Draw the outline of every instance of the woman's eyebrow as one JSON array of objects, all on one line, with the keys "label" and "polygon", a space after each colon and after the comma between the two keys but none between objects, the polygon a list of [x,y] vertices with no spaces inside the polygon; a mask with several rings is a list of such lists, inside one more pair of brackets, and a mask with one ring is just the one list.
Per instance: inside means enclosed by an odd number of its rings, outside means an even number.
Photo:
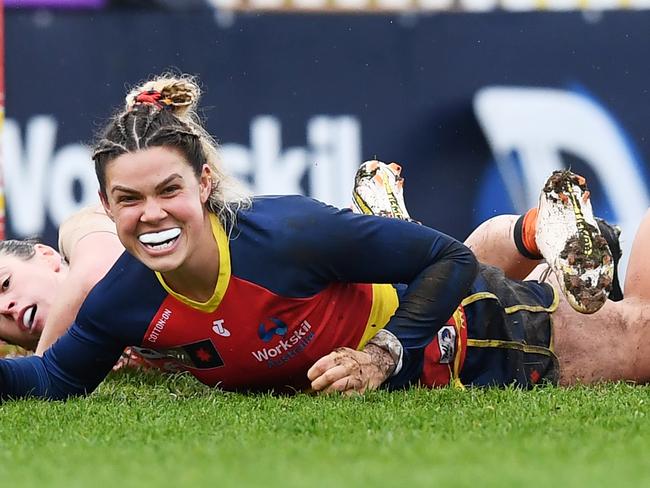
[{"label": "woman's eyebrow", "polygon": [[170,183],[174,180],[178,178],[182,180],[182,176],[180,174],[174,173],[157,185],[156,185],[155,189],[158,190],[162,189],[165,186]]}]

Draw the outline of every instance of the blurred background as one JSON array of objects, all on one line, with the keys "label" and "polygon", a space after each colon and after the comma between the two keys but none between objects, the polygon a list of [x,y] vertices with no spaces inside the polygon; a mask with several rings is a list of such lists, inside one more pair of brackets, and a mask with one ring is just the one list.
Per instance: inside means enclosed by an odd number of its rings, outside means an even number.
[{"label": "blurred background", "polygon": [[75,210],[96,201],[97,186],[88,146],[114,110],[122,105],[127,88],[166,69],[198,75],[205,90],[201,114],[221,146],[225,165],[258,193],[303,193],[338,206],[348,206],[354,172],[363,160],[374,158],[402,163],[406,180],[406,201],[413,217],[463,240],[479,222],[499,213],[519,213],[536,204],[539,189],[552,170],[569,167],[589,178],[596,213],[624,227],[624,251],[628,252],[636,226],[649,205],[650,141],[645,134],[650,121],[649,105],[650,0],[20,0],[5,0],[4,18],[6,115],[2,138],[4,181],[7,213],[6,234],[10,237],[41,236],[46,243],[56,244],[56,227]]}]

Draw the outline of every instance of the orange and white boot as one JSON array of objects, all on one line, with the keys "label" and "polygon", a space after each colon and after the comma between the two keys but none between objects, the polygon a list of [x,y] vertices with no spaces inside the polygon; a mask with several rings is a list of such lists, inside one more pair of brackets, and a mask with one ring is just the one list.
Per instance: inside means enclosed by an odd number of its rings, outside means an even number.
[{"label": "orange and white boot", "polygon": [[403,194],[404,179],[401,175],[401,166],[393,162],[387,164],[377,160],[371,160],[363,163],[357,171],[354,184],[352,210],[357,213],[395,218],[412,221],[405,204]]}]

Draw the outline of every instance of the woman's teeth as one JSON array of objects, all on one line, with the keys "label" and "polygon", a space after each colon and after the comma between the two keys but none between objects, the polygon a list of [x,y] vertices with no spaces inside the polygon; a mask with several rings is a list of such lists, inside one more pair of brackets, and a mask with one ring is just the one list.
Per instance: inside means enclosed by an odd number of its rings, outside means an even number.
[{"label": "woman's teeth", "polygon": [[22,319],[24,327],[25,327],[30,330],[32,329],[34,322],[35,316],[37,309],[37,307],[38,306],[34,305],[27,309],[23,315],[23,319]]}]

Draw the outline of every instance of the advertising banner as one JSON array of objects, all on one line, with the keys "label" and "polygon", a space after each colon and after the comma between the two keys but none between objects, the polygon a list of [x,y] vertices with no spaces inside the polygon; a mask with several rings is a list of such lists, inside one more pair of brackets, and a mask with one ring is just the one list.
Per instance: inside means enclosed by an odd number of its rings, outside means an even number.
[{"label": "advertising banner", "polygon": [[201,114],[220,143],[225,164],[257,193],[304,193],[338,206],[348,206],[354,173],[361,160],[373,158],[402,163],[406,180],[406,199],[412,217],[462,239],[482,220],[500,213],[519,213],[536,204],[539,189],[551,170],[569,166],[589,178],[596,212],[625,228],[627,245],[650,200],[648,170],[650,142],[647,136],[650,66],[645,61],[650,48],[650,12],[564,13],[508,13],[371,16],[282,15],[140,12],[113,11],[88,13],[7,11],[6,45],[7,119],[3,136],[9,234],[15,237],[42,235],[46,242],[56,243],[56,227],[73,211],[96,200],[97,186],[87,146],[115,108],[121,106],[126,87],[168,69],[199,75],[205,90]]}]

